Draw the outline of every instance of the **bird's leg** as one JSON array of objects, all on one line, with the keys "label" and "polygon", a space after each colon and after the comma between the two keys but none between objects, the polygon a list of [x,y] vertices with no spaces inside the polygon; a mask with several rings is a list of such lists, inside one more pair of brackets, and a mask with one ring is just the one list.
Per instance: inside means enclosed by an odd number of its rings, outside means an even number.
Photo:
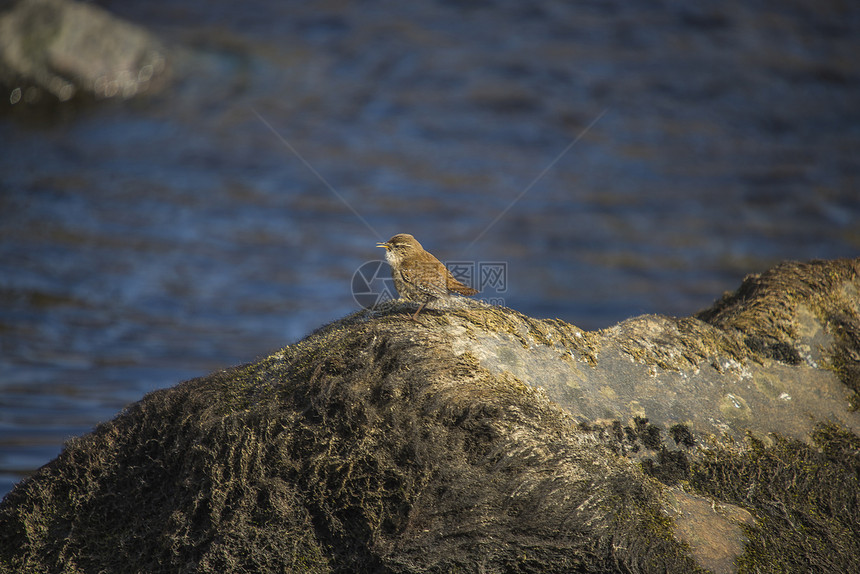
[{"label": "bird's leg", "polygon": [[417,317],[420,312],[426,305],[429,299],[425,299],[425,301],[421,303],[421,304],[416,312],[411,316],[411,320],[417,322]]}]

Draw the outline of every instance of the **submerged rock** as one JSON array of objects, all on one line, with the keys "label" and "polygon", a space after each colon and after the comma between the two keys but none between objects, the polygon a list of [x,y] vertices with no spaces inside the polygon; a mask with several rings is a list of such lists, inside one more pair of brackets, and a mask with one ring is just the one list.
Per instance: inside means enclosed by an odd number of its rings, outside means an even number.
[{"label": "submerged rock", "polygon": [[413,308],[395,302],[351,315],[264,359],[150,394],[90,434],[70,441],[61,455],[15,488],[0,505],[0,568],[13,571],[49,571],[532,572],[856,571],[860,563],[856,525],[860,523],[860,416],[856,411],[860,377],[860,260],[784,264],[745,280],[741,288],[693,318],[639,317],[600,332],[585,332],[559,320],[535,320],[511,310],[476,303],[423,311],[418,324],[408,319]]},{"label": "submerged rock", "polygon": [[22,0],[8,3],[0,11],[0,85],[6,89],[5,97],[12,104],[46,101],[67,101],[78,94],[99,99],[116,97],[127,98],[155,89],[163,82],[167,66],[166,51],[160,42],[144,29],[114,17],[97,6],[68,0]]}]

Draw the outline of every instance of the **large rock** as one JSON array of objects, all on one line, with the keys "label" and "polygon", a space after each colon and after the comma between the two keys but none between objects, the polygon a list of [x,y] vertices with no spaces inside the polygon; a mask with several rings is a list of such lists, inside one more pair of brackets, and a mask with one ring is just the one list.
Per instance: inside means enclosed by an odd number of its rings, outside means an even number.
[{"label": "large rock", "polygon": [[67,0],[21,0],[0,6],[0,86],[5,87],[5,96],[11,104],[45,102],[49,97],[63,102],[79,94],[97,98],[128,97],[149,91],[163,83],[167,66],[166,51],[161,43],[144,29],[114,17],[96,6]]},{"label": "large rock", "polygon": [[266,359],[154,392],[90,434],[70,441],[62,454],[8,494],[0,507],[0,565],[8,571],[84,572],[229,571],[344,572],[651,572],[737,571],[843,572],[860,570],[860,453],[858,398],[860,375],[860,260],[784,264],[746,281],[712,308],[692,318],[639,317],[600,332],[585,332],[559,320],[539,320],[477,303],[427,310],[412,323],[409,305],[393,303],[334,322]]}]

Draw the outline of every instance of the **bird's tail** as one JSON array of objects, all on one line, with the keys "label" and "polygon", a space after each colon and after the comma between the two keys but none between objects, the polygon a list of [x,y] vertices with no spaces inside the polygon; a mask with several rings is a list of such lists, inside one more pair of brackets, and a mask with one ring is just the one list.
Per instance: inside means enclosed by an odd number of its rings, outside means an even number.
[{"label": "bird's tail", "polygon": [[478,293],[478,291],[472,288],[467,286],[452,278],[453,279],[449,279],[447,287],[449,292],[454,292],[458,293],[462,295],[473,295]]}]

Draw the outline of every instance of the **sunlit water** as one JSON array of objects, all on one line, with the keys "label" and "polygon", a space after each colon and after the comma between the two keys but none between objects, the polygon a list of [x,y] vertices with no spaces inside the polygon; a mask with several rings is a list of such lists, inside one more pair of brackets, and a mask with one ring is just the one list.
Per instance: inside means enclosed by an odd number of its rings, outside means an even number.
[{"label": "sunlit water", "polygon": [[359,307],[349,290],[357,268],[382,256],[373,244],[398,232],[411,232],[442,260],[505,265],[504,283],[487,283],[481,295],[537,317],[557,317],[591,330],[643,313],[689,315],[738,285],[745,274],[762,271],[781,260],[857,256],[860,251],[860,71],[860,4],[810,3],[643,2],[331,3],[189,3],[106,4],[115,13],[149,28],[174,47],[173,88],[155,98],[68,109],[38,119],[16,107],[0,115],[0,472],[0,492],[59,453],[65,438],[85,433],[149,391],[264,355]]}]

